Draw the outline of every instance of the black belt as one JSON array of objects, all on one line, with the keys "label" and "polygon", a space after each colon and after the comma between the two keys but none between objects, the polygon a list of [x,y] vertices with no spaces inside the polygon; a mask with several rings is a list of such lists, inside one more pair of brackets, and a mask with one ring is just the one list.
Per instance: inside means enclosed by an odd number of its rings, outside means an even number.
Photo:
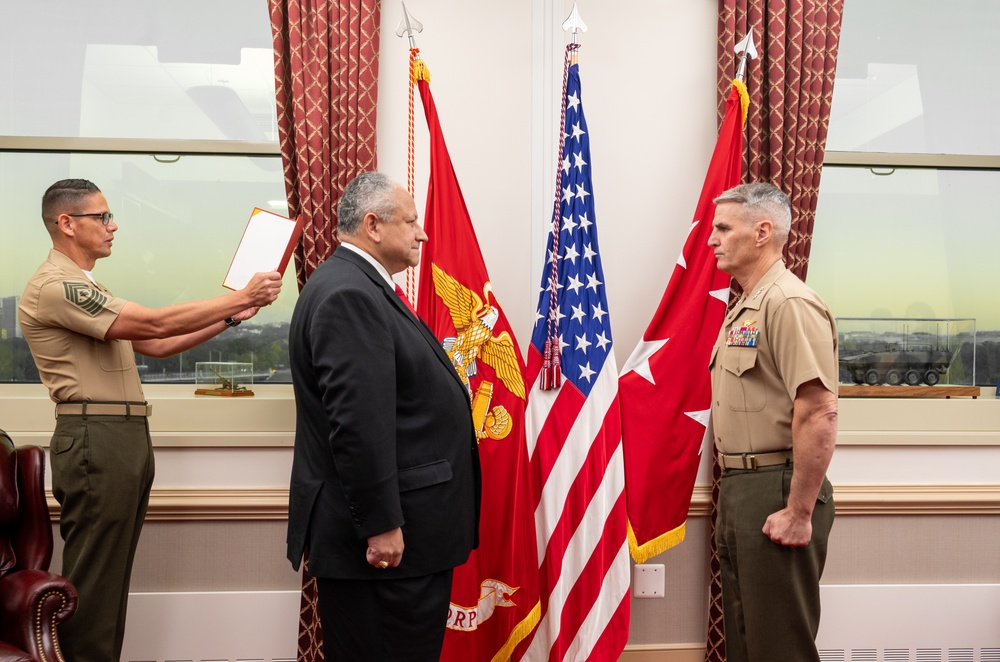
[{"label": "black belt", "polygon": [[778,451],[753,453],[734,453],[730,454],[719,452],[718,459],[720,466],[724,469],[755,470],[764,467],[791,463],[793,455],[791,449]]},{"label": "black belt", "polygon": [[99,415],[103,416],[146,417],[152,414],[152,405],[145,402],[86,402],[71,402],[57,403],[55,408],[56,418],[60,415]]}]

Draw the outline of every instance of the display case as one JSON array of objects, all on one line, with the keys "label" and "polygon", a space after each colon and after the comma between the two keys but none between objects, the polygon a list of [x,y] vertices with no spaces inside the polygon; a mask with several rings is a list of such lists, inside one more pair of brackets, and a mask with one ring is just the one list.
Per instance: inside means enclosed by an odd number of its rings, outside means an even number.
[{"label": "display case", "polygon": [[196,395],[231,396],[252,396],[253,392],[250,388],[253,383],[253,364],[242,362],[195,362]]},{"label": "display case", "polygon": [[839,346],[840,383],[845,384],[903,387],[950,385],[972,386],[976,384],[975,375],[976,320],[969,318],[944,319],[926,318],[837,318]]}]

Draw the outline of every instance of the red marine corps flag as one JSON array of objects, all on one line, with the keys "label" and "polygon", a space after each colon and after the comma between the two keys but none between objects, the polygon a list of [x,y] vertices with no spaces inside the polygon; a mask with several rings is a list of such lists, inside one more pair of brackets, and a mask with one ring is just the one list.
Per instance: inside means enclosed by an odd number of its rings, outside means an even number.
[{"label": "red marine corps flag", "polygon": [[424,227],[429,239],[424,246],[420,269],[417,311],[439,339],[470,392],[483,476],[479,546],[464,565],[455,569],[448,623],[441,660],[454,662],[507,661],[514,647],[532,631],[539,619],[538,574],[532,497],[529,490],[524,420],[526,401],[523,359],[508,322],[495,297],[464,199],[440,128],[426,70],[421,61],[415,59],[412,71],[422,100],[430,137],[430,171]]},{"label": "red marine corps flag", "polygon": [[642,339],[623,368],[619,388],[621,402],[630,551],[638,564],[681,542],[710,413],[711,388],[708,362],[726,311],[731,277],[717,268],[713,250],[707,244],[715,211],[714,198],[741,181],[743,124],[749,102],[743,81],[734,80],[726,105],[725,116],[685,245],[658,307]]}]

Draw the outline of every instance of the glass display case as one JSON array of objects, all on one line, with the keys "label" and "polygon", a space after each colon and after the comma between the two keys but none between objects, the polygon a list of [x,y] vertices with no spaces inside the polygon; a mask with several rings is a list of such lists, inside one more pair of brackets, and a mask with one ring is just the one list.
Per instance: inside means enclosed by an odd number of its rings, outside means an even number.
[{"label": "glass display case", "polygon": [[196,362],[195,367],[196,395],[233,396],[252,396],[253,392],[250,388],[253,382],[253,364],[245,362]]},{"label": "glass display case", "polygon": [[935,386],[939,384],[968,386],[975,385],[976,320],[971,318],[944,319],[926,318],[837,318],[839,346],[840,383],[873,386]]}]

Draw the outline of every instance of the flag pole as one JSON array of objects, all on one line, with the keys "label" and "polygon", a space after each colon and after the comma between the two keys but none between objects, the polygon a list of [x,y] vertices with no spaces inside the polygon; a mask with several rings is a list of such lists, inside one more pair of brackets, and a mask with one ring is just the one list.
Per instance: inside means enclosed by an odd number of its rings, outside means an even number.
[{"label": "flag pole", "polygon": [[745,83],[746,67],[748,59],[755,59],[759,57],[753,39],[753,28],[751,27],[743,40],[736,44],[734,51],[737,55],[741,55],[740,60],[733,83],[739,92],[742,112],[742,120],[746,122],[749,109],[749,94]]},{"label": "flag pole", "polygon": [[420,33],[423,29],[423,25],[410,14],[407,9],[404,2],[402,3],[403,15],[396,30],[397,37],[402,37],[405,33],[408,37],[409,43],[411,49],[417,49],[415,40],[414,33]]},{"label": "flag pole", "polygon": [[571,12],[567,19],[563,22],[562,27],[564,31],[572,33],[572,44],[578,45],[578,36],[580,32],[586,32],[588,28],[580,15],[576,2],[574,1]]},{"label": "flag pole", "polygon": [[741,56],[740,63],[737,70],[735,78],[741,81],[745,81],[746,64],[748,59],[755,59],[759,56],[755,47],[753,39],[753,30],[751,26],[745,38],[738,43],[734,49],[735,53]]},{"label": "flag pole", "polygon": [[[721,572],[715,538],[718,522],[719,487],[721,476],[721,467],[713,455],[712,486],[712,495],[710,507],[710,565],[708,623],[706,638],[706,662],[720,662],[726,659],[725,649],[724,618],[722,599]],[[759,57],[753,41],[753,30],[751,26],[748,33],[734,48],[734,52],[741,57],[732,85],[739,94],[744,128],[747,120],[750,100],[745,81],[747,60]],[[734,299],[731,280],[730,301]]]},{"label": "flag pole", "polygon": [[[402,2],[403,15],[395,32],[398,37],[408,36],[409,45],[408,110],[407,149],[407,190],[412,198],[415,194],[414,174],[415,170],[414,123],[414,87],[418,80],[430,80],[429,70],[420,58],[414,34],[422,32],[424,26],[408,12],[404,2]],[[416,301],[416,285],[413,267],[408,267],[406,271],[406,295],[410,301]]]}]

